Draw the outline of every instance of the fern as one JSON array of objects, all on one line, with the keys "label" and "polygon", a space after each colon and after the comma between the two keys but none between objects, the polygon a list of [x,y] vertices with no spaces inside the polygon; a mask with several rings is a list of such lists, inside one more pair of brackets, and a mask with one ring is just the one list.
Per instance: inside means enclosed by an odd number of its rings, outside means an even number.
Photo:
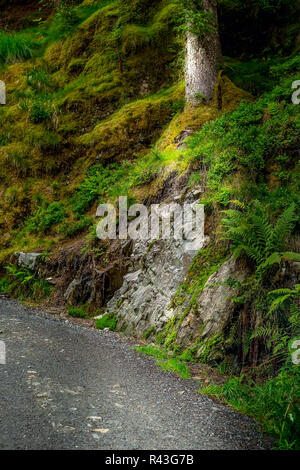
[{"label": "fern", "polygon": [[[275,297],[275,298],[272,302],[268,313],[270,314],[279,309],[288,307],[291,309],[292,304],[295,308],[298,308],[294,304],[295,299],[300,296],[300,284],[297,284],[294,290],[286,288],[287,289],[279,289],[271,291],[268,294],[269,297]],[[295,309],[294,312],[295,314]]]},{"label": "fern", "polygon": [[295,205],[293,202],[280,216],[277,221],[269,239],[268,240],[268,247],[271,252],[271,250],[282,249],[284,242],[287,237],[292,231],[296,220],[295,211]]},{"label": "fern", "polygon": [[282,258],[299,261],[300,257],[297,253],[280,253],[288,236],[292,232],[296,220],[295,211],[295,205],[291,204],[278,218],[274,226],[270,221],[267,213],[259,201],[255,201],[245,213],[240,205],[241,210],[231,209],[224,211],[225,216],[222,221],[224,230],[223,239],[230,240],[233,245],[235,258],[245,255],[256,265],[256,277],[261,279],[269,268],[276,263],[280,263]]}]

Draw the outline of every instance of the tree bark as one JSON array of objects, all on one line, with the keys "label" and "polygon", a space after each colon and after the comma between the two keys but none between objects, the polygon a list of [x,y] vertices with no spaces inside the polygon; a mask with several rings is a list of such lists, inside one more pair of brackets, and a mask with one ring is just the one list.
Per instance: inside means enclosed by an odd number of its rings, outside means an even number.
[{"label": "tree bark", "polygon": [[218,64],[221,59],[221,48],[218,27],[217,7],[215,0],[203,0],[203,11],[212,13],[215,19],[215,31],[207,33],[200,37],[188,31],[186,37],[186,65],[185,69],[186,89],[186,101],[190,104],[197,104],[199,101],[198,92],[208,101],[212,98],[215,84],[217,79],[218,71]]}]

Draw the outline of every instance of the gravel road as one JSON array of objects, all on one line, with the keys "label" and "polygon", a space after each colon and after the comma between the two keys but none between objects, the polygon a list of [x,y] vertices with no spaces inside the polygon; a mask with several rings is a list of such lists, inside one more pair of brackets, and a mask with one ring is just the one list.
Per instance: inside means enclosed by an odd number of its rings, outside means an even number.
[{"label": "gravel road", "polygon": [[32,311],[12,300],[0,299],[0,340],[6,343],[6,365],[0,365],[0,449],[74,449],[137,450],[259,449],[263,447],[260,434],[252,420],[210,400],[196,393],[196,382],[184,380],[159,368],[153,360],[134,351],[129,341],[113,333],[92,330],[63,321],[45,313]]}]

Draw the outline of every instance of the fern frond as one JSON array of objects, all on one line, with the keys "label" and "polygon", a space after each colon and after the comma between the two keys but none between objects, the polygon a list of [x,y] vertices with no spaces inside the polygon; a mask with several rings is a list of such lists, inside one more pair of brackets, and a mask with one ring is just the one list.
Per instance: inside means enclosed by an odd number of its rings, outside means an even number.
[{"label": "fern frond", "polygon": [[300,254],[295,252],[285,252],[281,255],[286,259],[290,261],[300,262]]},{"label": "fern frond", "polygon": [[287,300],[290,299],[290,295],[288,294],[281,296],[275,299],[272,303],[269,309],[268,315],[272,313],[279,308],[282,307]]},{"label": "fern frond", "polygon": [[244,210],[245,210],[245,204],[243,202],[236,200],[230,200],[229,202],[233,204],[239,208],[239,209]]},{"label": "fern frond", "polygon": [[251,339],[260,338],[267,339],[274,336],[274,335],[278,333],[278,329],[273,326],[270,325],[266,326],[261,325],[252,333],[251,338]]},{"label": "fern frond", "polygon": [[295,213],[295,205],[293,202],[279,217],[272,232],[272,237],[268,241],[268,246],[269,250],[280,250],[282,247],[284,242],[287,237],[292,231],[296,220]]}]

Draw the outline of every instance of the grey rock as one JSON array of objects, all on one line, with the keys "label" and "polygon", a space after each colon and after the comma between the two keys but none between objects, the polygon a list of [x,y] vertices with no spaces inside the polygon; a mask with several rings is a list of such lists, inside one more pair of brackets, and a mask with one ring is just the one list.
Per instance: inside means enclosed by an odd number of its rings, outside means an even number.
[{"label": "grey rock", "polygon": [[64,295],[65,300],[75,305],[81,302],[88,302],[91,296],[92,292],[93,284],[91,276],[87,275],[79,278],[80,279],[75,279],[70,283],[65,292]]},{"label": "grey rock", "polygon": [[[203,344],[209,339],[216,335],[221,334],[225,327],[231,319],[236,305],[230,300],[238,295],[240,290],[238,284],[233,287],[227,282],[230,279],[241,282],[245,281],[248,274],[247,269],[243,266],[239,266],[232,256],[209,278],[196,302],[196,306],[184,320],[181,324],[177,335],[176,344],[186,347],[194,343],[199,337],[203,340]],[[190,299],[186,299],[186,303],[181,306],[180,311],[175,310],[174,314],[181,313]],[[198,352],[201,353],[202,345]]]},{"label": "grey rock", "polygon": [[39,258],[41,258],[42,254],[40,253],[30,253],[20,252],[16,252],[15,255],[17,258],[17,262],[19,266],[22,266],[27,268],[33,270],[36,268]]},{"label": "grey rock", "polygon": [[232,257],[222,265],[219,270],[212,275],[208,280],[201,295],[197,300],[197,308],[198,314],[205,326],[202,335],[211,337],[221,332],[227,323],[234,309],[234,305],[231,299],[237,295],[239,289],[231,287],[227,282],[229,278],[233,278],[236,280],[241,282],[245,280],[246,272],[244,269],[238,269],[235,259]]},{"label": "grey rock", "polygon": [[131,258],[132,266],[129,274],[124,277],[122,287],[114,295],[107,305],[107,311],[115,313],[118,319],[118,327],[127,333],[140,337],[150,328],[154,326],[156,331],[160,331],[166,323],[173,315],[173,310],[169,308],[171,299],[183,281],[186,272],[198,250],[202,248],[205,242],[200,234],[195,243],[191,243],[187,240],[177,240],[173,239],[165,240],[161,239],[153,242],[147,241],[135,241]]}]

